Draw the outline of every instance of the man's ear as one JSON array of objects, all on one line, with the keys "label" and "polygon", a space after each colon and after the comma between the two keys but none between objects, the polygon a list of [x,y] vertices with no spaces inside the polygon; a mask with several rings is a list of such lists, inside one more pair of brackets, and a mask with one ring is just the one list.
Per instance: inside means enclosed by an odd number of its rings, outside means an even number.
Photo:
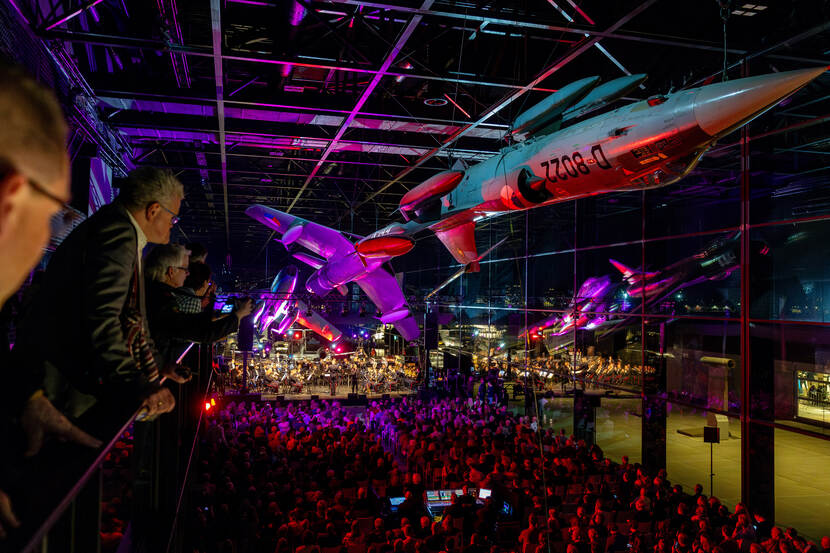
[{"label": "man's ear", "polygon": [[145,216],[148,220],[152,220],[161,209],[161,205],[157,202],[151,202],[145,209]]},{"label": "man's ear", "polygon": [[5,232],[8,226],[15,207],[21,200],[20,196],[25,187],[26,181],[25,177],[21,174],[14,171],[0,178],[0,236]]}]

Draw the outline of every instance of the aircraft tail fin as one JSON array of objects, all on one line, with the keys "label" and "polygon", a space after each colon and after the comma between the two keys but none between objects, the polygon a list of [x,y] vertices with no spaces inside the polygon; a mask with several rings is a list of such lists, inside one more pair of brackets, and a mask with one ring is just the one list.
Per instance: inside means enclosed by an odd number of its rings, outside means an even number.
[{"label": "aircraft tail fin", "polygon": [[609,261],[622,275],[624,279],[627,279],[634,275],[636,271],[620,262],[613,259],[609,259]]}]

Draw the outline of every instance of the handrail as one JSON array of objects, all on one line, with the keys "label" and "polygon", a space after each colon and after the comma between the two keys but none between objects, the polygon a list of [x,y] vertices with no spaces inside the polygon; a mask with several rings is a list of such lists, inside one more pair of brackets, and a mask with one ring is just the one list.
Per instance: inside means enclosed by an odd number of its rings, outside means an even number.
[{"label": "handrail", "polygon": [[67,493],[33,535],[20,553],[33,553],[51,529],[58,521],[74,499],[82,490],[92,476],[102,465],[110,451],[142,410],[138,409],[129,418],[109,442],[99,453],[94,461]]},{"label": "handrail", "polygon": [[[174,518],[171,528],[171,530],[166,549],[166,553],[169,553],[171,548],[176,531],[183,498],[186,489],[196,445],[198,438],[201,425],[206,410],[200,409],[200,415],[195,432],[190,454],[182,482]],[[205,400],[208,396],[214,372],[211,370],[205,390]],[[184,357],[183,353],[179,360]]]}]

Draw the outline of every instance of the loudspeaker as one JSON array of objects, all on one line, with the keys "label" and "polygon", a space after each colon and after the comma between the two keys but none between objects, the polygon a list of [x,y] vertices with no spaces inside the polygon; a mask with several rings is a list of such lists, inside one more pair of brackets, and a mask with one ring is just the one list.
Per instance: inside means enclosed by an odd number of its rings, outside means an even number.
[{"label": "loudspeaker", "polygon": [[703,439],[704,443],[720,443],[720,428],[716,426],[705,426],[703,430]]},{"label": "loudspeaker", "polygon": [[430,311],[426,314],[424,331],[425,345],[426,349],[430,350],[434,350],[438,348],[438,316],[437,307],[432,307]]},{"label": "loudspeaker", "polygon": [[319,395],[315,394],[313,394],[310,396],[310,400],[314,401],[315,400],[319,400]]},{"label": "loudspeaker", "polygon": [[388,400],[390,399],[390,395],[391,394],[385,393],[381,395],[381,399],[384,400]]},{"label": "loudspeaker", "polygon": [[254,333],[253,316],[249,315],[240,320],[237,337],[238,345],[238,350],[243,351],[252,351],[253,349]]}]

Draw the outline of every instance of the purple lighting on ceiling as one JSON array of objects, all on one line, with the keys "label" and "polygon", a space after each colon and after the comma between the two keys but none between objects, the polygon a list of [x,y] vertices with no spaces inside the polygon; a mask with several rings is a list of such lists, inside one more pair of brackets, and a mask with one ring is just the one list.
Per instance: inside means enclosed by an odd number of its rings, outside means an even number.
[{"label": "purple lighting on ceiling", "polygon": [[66,15],[60,19],[48,26],[45,30],[49,31],[62,24],[79,15],[86,9],[92,8],[104,0],[95,0],[90,4],[86,6],[80,8]]}]

